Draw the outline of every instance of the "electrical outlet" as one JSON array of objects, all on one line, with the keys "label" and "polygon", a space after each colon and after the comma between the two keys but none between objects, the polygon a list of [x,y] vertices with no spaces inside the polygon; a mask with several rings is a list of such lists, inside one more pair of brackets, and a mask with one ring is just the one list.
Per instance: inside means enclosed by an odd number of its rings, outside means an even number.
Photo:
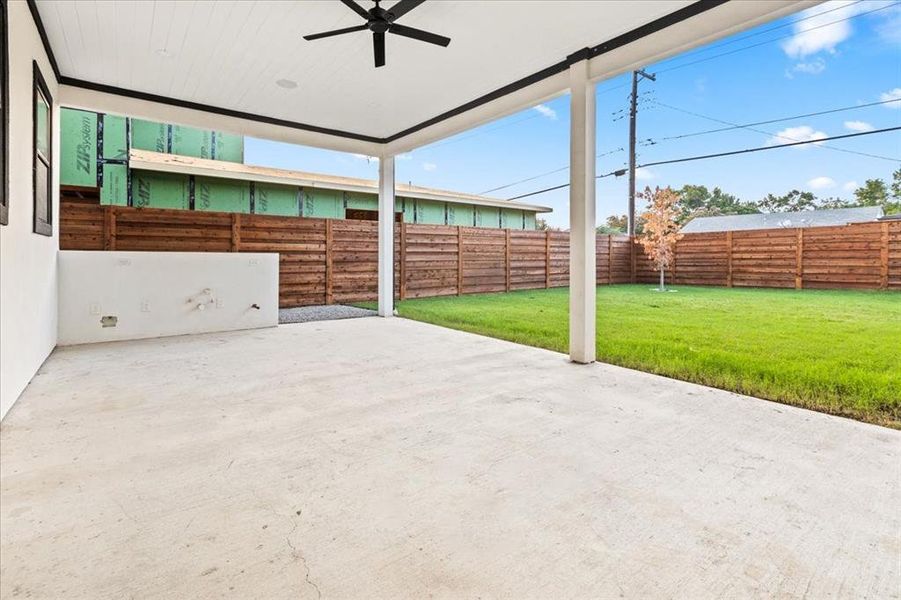
[{"label": "electrical outlet", "polygon": [[150,304],[148,300],[142,300],[140,304],[140,308],[141,312],[149,313],[150,312]]},{"label": "electrical outlet", "polygon": [[217,298],[215,302],[216,308],[223,308],[225,304],[223,299],[221,298]]},{"label": "electrical outlet", "polygon": [[100,315],[101,311],[101,307],[100,303],[90,303],[89,306],[89,314],[92,315]]}]

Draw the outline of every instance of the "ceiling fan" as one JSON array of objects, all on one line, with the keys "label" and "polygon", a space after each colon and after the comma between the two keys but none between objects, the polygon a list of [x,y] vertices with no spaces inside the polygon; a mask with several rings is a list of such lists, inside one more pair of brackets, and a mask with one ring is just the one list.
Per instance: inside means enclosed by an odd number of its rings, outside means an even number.
[{"label": "ceiling fan", "polygon": [[361,31],[368,30],[372,31],[374,52],[375,67],[385,66],[385,34],[390,33],[445,47],[449,46],[450,38],[396,23],[399,18],[424,2],[426,0],[401,0],[389,9],[384,9],[379,6],[381,0],[375,0],[375,7],[367,11],[353,0],[341,0],[341,2],[366,20],[366,24],[303,36],[305,40],[311,41],[323,38]]}]

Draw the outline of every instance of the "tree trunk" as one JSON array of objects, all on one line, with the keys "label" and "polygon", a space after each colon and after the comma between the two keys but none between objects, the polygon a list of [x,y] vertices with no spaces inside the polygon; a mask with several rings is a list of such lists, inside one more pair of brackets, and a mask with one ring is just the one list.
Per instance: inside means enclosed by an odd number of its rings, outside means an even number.
[{"label": "tree trunk", "polygon": [[660,280],[659,287],[660,291],[665,291],[665,281],[664,268],[662,265],[659,270],[660,276]]}]

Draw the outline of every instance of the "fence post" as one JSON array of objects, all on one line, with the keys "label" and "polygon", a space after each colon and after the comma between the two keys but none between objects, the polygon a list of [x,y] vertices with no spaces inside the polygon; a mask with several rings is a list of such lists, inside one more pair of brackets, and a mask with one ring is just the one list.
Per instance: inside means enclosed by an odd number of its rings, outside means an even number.
[{"label": "fence post", "polygon": [[803,289],[803,228],[797,228],[796,255],[795,289]]},{"label": "fence post", "polygon": [[889,263],[889,222],[883,222],[881,225],[880,270],[880,289],[888,289]]},{"label": "fence post", "polygon": [[462,295],[463,291],[463,235],[461,226],[457,226],[457,242],[458,246],[457,251],[457,296]]},{"label": "fence post", "polygon": [[509,292],[511,288],[511,229],[505,229],[505,291]]},{"label": "fence post", "polygon": [[673,263],[671,271],[671,284],[676,286],[677,274],[677,269],[678,247],[678,241],[674,244],[673,255]]},{"label": "fence post", "polygon": [[637,272],[636,255],[635,240],[634,236],[629,236],[630,254],[630,262],[631,266],[630,281],[633,284],[637,282]]},{"label": "fence post", "polygon": [[326,251],[325,255],[326,259],[325,270],[326,279],[325,286],[325,304],[332,304],[333,300],[332,275],[332,247],[333,243],[332,224],[331,219],[325,219],[326,231]]},{"label": "fence post", "polygon": [[232,213],[231,218],[231,246],[230,248],[231,252],[240,252],[241,236],[240,230],[241,226],[241,215],[238,213]]},{"label": "fence post", "polygon": [[726,231],[727,257],[727,287],[733,287],[733,231]]},{"label": "fence post", "polygon": [[609,233],[607,237],[608,239],[608,285],[611,285],[613,282],[613,275],[612,271],[613,263],[613,235]]},{"label": "fence post", "polygon": [[406,238],[407,234],[406,229],[406,223],[402,221],[400,225],[400,264],[399,299],[404,300],[406,296]]},{"label": "fence post", "polygon": [[103,244],[104,250],[112,251],[116,251],[116,231],[117,227],[116,218],[116,206],[105,206],[103,216]]},{"label": "fence post", "polygon": [[550,250],[551,249],[550,240],[551,231],[546,229],[545,234],[545,288],[548,289],[550,288],[551,279],[551,275]]}]

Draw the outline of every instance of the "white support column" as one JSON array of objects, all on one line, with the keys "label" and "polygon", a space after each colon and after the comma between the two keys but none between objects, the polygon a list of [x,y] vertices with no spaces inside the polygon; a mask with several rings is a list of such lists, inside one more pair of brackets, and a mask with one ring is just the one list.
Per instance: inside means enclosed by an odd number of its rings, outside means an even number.
[{"label": "white support column", "polygon": [[570,66],[571,117],[570,138],[570,274],[569,335],[570,360],[579,363],[592,363],[596,357],[596,235],[595,178],[596,122],[595,86],[589,79],[589,60],[582,60]]},{"label": "white support column", "polygon": [[394,309],[394,230],[395,208],[395,156],[381,156],[379,161],[378,244],[378,314],[383,317],[392,317]]}]

